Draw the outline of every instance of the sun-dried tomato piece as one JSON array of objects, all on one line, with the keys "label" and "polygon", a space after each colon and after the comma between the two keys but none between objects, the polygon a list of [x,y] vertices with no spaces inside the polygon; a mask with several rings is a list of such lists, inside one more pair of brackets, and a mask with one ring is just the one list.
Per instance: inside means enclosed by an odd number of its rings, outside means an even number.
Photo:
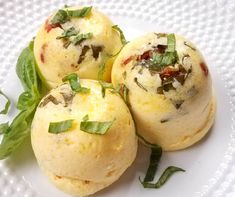
[{"label": "sun-dried tomato piece", "polygon": [[54,28],[58,28],[58,27],[62,29],[63,29],[61,25],[59,23],[53,24],[51,24],[47,21],[49,20],[46,20],[45,25],[45,29],[47,32],[48,33]]},{"label": "sun-dried tomato piece", "polygon": [[207,65],[203,62],[201,62],[200,65],[201,68],[204,73],[205,76],[208,76],[208,71],[209,73]]},{"label": "sun-dried tomato piece", "polygon": [[131,56],[130,57],[123,61],[124,66],[125,65],[129,63],[129,62],[133,60],[133,58],[135,57]]},{"label": "sun-dried tomato piece", "polygon": [[177,70],[175,70],[169,67],[168,67],[164,68],[164,69],[160,74],[160,78],[162,79],[171,77],[175,77],[179,75],[179,71]]},{"label": "sun-dried tomato piece", "polygon": [[147,50],[149,51],[145,51],[142,55],[138,56],[137,60],[139,61],[140,60],[146,60],[150,59],[150,56],[151,50]]}]

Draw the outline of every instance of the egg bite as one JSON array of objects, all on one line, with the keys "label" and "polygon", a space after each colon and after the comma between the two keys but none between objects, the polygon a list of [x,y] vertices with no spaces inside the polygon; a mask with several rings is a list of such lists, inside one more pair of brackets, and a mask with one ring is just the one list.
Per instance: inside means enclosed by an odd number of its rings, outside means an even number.
[{"label": "egg bite", "polygon": [[[114,93],[111,89],[106,89],[104,96],[101,86],[98,81],[85,79],[81,81],[82,87],[88,88],[90,92],[84,93],[74,93],[69,84],[63,84],[52,90],[41,101],[37,109],[32,123],[31,136],[32,146],[37,160],[42,170],[49,178],[54,185],[63,191],[74,196],[86,196],[94,193],[108,186],[117,180],[132,163],[136,157],[137,147],[137,139],[133,120],[128,108],[118,93]],[[111,122],[106,133],[92,133],[84,130],[81,125],[88,119],[95,122],[97,123]],[[51,124],[67,120],[73,120],[72,125],[66,132],[54,133],[50,133]],[[96,125],[96,129],[102,127]],[[64,127],[64,125],[59,126]]]},{"label": "egg bite", "polygon": [[214,121],[216,105],[213,93],[211,76],[204,58],[198,49],[190,41],[179,35],[160,33],[149,33],[132,41],[125,46],[115,61],[112,72],[112,82],[115,87],[122,85],[128,90],[128,103],[136,124],[138,134],[147,141],[151,143],[160,145],[166,151],[172,151],[186,148],[200,140],[210,129]]},{"label": "egg bite", "polygon": [[110,81],[111,70],[113,62],[115,58],[112,55],[118,52],[122,46],[121,40],[118,32],[113,28],[113,24],[107,16],[92,7],[67,7],[54,12],[42,25],[35,38],[34,45],[34,53],[37,64],[37,69],[40,77],[49,90],[59,85],[63,77],[71,73],[77,73],[80,78],[93,79],[101,79],[105,81]]}]

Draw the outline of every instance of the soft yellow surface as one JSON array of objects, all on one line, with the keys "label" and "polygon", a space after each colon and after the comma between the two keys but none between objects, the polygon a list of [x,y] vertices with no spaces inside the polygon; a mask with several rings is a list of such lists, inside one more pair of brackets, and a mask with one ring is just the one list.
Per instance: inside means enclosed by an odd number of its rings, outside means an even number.
[{"label": "soft yellow surface", "polygon": [[[117,180],[121,175],[131,164],[136,156],[137,146],[137,140],[135,134],[135,127],[130,113],[124,102],[119,95],[110,92],[110,90],[106,90],[106,97],[102,98],[100,85],[97,81],[89,80],[81,80],[81,85],[91,89],[91,94],[76,94],[72,102],[65,107],[64,99],[61,93],[68,95],[71,93],[70,86],[66,84],[62,85],[57,88],[52,90],[49,94],[56,98],[60,103],[56,105],[50,102],[43,107],[38,107],[33,120],[31,136],[33,149],[39,164],[43,170],[50,178],[56,186],[66,192],[82,196],[92,194]],[[80,130],[80,122],[87,113],[91,121],[114,121],[110,129],[103,135],[90,134]],[[70,119],[75,119],[72,129],[70,131],[58,134],[54,134],[48,133],[49,123],[61,121]]]},{"label": "soft yellow surface", "polygon": [[[195,47],[193,44],[181,36],[176,35],[176,49],[181,62],[183,55],[188,54],[191,58],[192,72],[185,81],[183,86],[179,85],[177,89],[165,92],[165,95],[156,93],[157,87],[161,86],[161,81],[159,75],[151,75],[148,69],[144,69],[142,74],[139,74],[140,66],[133,67],[136,61],[131,61],[125,65],[122,63],[131,56],[141,55],[144,51],[151,50],[151,45],[163,44],[166,45],[167,41],[166,37],[159,37],[153,33],[150,33],[146,35],[136,39],[125,46],[115,61],[112,72],[112,83],[116,86],[121,83],[124,83],[129,90],[129,102],[131,110],[137,126],[138,133],[145,138],[149,142],[161,145],[165,151],[179,150],[189,146],[201,139],[207,132],[211,126],[214,120],[215,110],[215,103],[212,97],[212,87],[210,74],[206,77],[200,66],[200,63],[205,61],[198,50],[195,51],[184,45],[185,40],[190,46]],[[172,100],[184,100],[184,102],[178,110],[172,103]],[[147,89],[147,91],[143,90],[133,81],[136,76],[139,82]],[[193,87],[197,92],[195,95],[191,96]],[[161,123],[161,120],[168,120],[167,122]],[[122,76],[125,71],[126,73],[126,78]]]},{"label": "soft yellow surface", "polygon": [[[80,45],[75,46],[71,43],[67,49],[63,47],[63,40],[55,38],[59,36],[64,32],[61,28],[54,28],[47,32],[45,28],[47,21],[42,25],[35,39],[34,50],[35,57],[38,65],[38,70],[43,81],[50,89],[61,83],[61,79],[68,74],[76,72],[80,78],[97,79],[98,76],[99,66],[105,63],[105,67],[106,67],[103,79],[110,82],[110,75],[113,62],[115,58],[109,58],[106,54],[115,54],[122,47],[119,35],[112,27],[113,23],[105,15],[93,8],[89,16],[82,18],[73,18],[61,26],[65,29],[73,27],[81,33],[93,33],[93,38],[83,41]],[[92,56],[92,49],[88,50],[82,63],[78,64],[79,57],[81,53],[82,46],[86,45],[89,46],[93,45],[98,46],[103,46],[103,52],[99,54],[98,60]],[[53,17],[53,15],[47,19],[48,24]],[[77,7],[70,7],[67,9],[81,9]]]}]

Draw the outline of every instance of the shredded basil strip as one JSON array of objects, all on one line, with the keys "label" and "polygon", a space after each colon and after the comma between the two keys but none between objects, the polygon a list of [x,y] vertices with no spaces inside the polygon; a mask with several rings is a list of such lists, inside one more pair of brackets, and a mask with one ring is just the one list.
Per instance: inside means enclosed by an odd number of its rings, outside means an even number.
[{"label": "shredded basil strip", "polygon": [[169,166],[163,173],[159,179],[156,183],[151,183],[143,181],[141,181],[140,177],[139,179],[144,188],[155,188],[155,189],[159,188],[164,185],[175,172],[180,172],[178,171],[185,172],[185,170],[184,169],[173,166]]},{"label": "shredded basil strip", "polygon": [[71,17],[75,17],[73,18],[81,17],[85,17],[89,15],[91,12],[92,8],[91,6],[89,7],[85,7],[81,9],[73,10],[68,10],[67,12],[70,18]]},{"label": "shredded basil strip", "polygon": [[105,63],[103,63],[99,65],[98,78],[98,80],[103,80],[105,71]]},{"label": "shredded basil strip", "polygon": [[113,83],[108,83],[103,81],[99,81],[99,82],[101,86],[102,97],[104,98],[105,97],[106,89],[114,89],[113,85],[111,84]]},{"label": "shredded basil strip", "polygon": [[159,71],[160,70],[164,68],[166,66],[171,65],[175,65],[173,64],[177,63],[178,59],[177,51],[175,50],[176,44],[175,36],[174,34],[171,34],[167,35],[167,48],[165,52],[166,53],[161,54],[157,53],[154,53],[151,62],[153,63],[150,65],[150,69]]},{"label": "shredded basil strip", "polygon": [[11,103],[10,100],[6,94],[4,94],[0,89],[0,95],[1,95],[7,100],[5,104],[4,109],[0,111],[0,114],[4,114],[4,115],[8,113],[9,109]]},{"label": "shredded basil strip", "polygon": [[83,119],[83,120],[80,124],[80,130],[81,130],[88,133],[95,134],[103,135],[109,130],[112,125],[114,121],[115,120],[106,122],[91,121],[88,121],[88,115],[86,115]]},{"label": "shredded basil strip", "polygon": [[73,119],[69,119],[71,120],[67,120],[58,122],[50,122],[49,128],[48,131],[50,133],[58,134],[59,133],[65,132],[72,128],[72,124],[74,120]]},{"label": "shredded basil strip", "polygon": [[167,47],[166,51],[170,52],[174,52],[175,50],[176,41],[175,36],[174,34],[168,34],[167,37]]},{"label": "shredded basil strip", "polygon": [[72,17],[76,18],[88,16],[90,14],[92,7],[84,7],[84,8],[76,10],[65,10],[61,9],[57,11],[57,12],[54,16],[51,21],[52,24],[63,24],[70,20]]},{"label": "shredded basil strip", "polygon": [[53,18],[52,18],[51,22],[52,24],[56,24],[60,23],[58,24],[63,24],[70,20],[70,16],[69,18],[67,11],[60,9],[60,11],[59,9]]},{"label": "shredded basil strip", "polygon": [[119,32],[121,41],[123,45],[126,45],[127,43],[126,39],[123,32],[118,25],[113,25],[112,28],[118,32]]},{"label": "shredded basil strip", "polygon": [[84,93],[85,94],[90,92],[90,89],[86,88],[81,86],[79,77],[78,76],[76,73],[73,73],[67,76],[62,79],[63,82],[68,81],[69,81],[71,88],[74,92],[80,93]]},{"label": "shredded basil strip", "polygon": [[80,32],[78,31],[73,27],[68,28],[70,29],[64,30],[64,31],[60,37],[59,35],[56,39],[68,38],[72,36],[75,36]]},{"label": "shredded basil strip", "polygon": [[148,182],[153,181],[157,170],[158,166],[159,163],[162,155],[162,148],[160,146],[156,145],[154,145],[156,146],[151,148],[151,153],[150,157],[149,166],[144,179],[144,182]]},{"label": "shredded basil strip", "polygon": [[89,33],[84,34],[80,34],[75,37],[72,42],[74,45],[78,45],[79,44],[83,41],[87,39],[88,39],[92,38],[93,34],[89,32]]}]

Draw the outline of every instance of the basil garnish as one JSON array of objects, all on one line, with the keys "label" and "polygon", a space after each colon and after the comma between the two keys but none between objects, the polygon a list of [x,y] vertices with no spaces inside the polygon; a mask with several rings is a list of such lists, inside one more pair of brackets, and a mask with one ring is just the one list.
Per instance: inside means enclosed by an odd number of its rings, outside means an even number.
[{"label": "basil garnish", "polygon": [[31,129],[31,125],[34,113],[39,102],[40,101],[39,82],[36,72],[36,62],[34,58],[33,49],[33,42],[30,42],[29,46],[22,51],[18,59],[16,67],[16,71],[19,78],[26,92],[21,95],[18,100],[17,106],[21,110],[20,112],[9,125],[5,123],[1,124],[1,131],[3,132],[3,136],[2,140],[0,144],[0,159],[4,159],[8,156],[14,151],[22,144],[24,140],[29,134]]},{"label": "basil garnish", "polygon": [[65,29],[61,36],[58,36],[56,39],[68,38],[72,36],[75,36],[80,32],[78,31],[73,27],[70,28],[66,30]]},{"label": "basil garnish", "polygon": [[70,19],[74,17],[75,18],[84,17],[90,14],[92,7],[84,7],[84,8],[76,10],[61,10],[63,9],[58,10],[54,17],[52,18],[51,23],[54,24],[63,24],[70,20]]},{"label": "basil garnish", "polygon": [[5,123],[0,124],[0,134],[3,134],[7,132],[9,127],[9,123],[7,122]]},{"label": "basil garnish", "polygon": [[78,76],[76,73],[73,73],[67,76],[62,79],[63,82],[68,81],[69,81],[71,88],[74,92],[81,93],[89,93],[90,91],[90,89],[86,88],[81,86],[79,77]]},{"label": "basil garnish", "polygon": [[178,58],[177,51],[175,50],[176,44],[175,35],[173,34],[168,34],[167,37],[167,47],[164,53],[159,53],[157,52],[153,53],[153,55],[150,66],[149,66],[151,70],[155,70],[159,71],[163,69],[165,66],[174,65],[176,62],[177,64]]},{"label": "basil garnish", "polygon": [[99,65],[98,78],[98,80],[103,80],[103,78],[105,71],[105,63],[103,63]]},{"label": "basil garnish", "polygon": [[88,39],[92,38],[93,34],[89,32],[89,33],[84,34],[80,34],[75,37],[72,41],[73,44],[76,45],[80,44],[81,42],[87,39]]},{"label": "basil garnish", "polygon": [[72,124],[74,120],[70,119],[71,120],[67,120],[58,122],[52,122],[50,123],[48,132],[51,133],[57,134],[60,133],[68,131],[71,127],[72,129]]},{"label": "basil garnish", "polygon": [[118,25],[113,25],[112,28],[118,32],[119,32],[120,36],[121,42],[123,45],[127,44],[127,42],[123,32]]},{"label": "basil garnish", "polygon": [[114,121],[115,120],[106,122],[91,121],[88,121],[88,115],[86,115],[83,119],[83,120],[80,124],[80,130],[81,130],[88,133],[95,134],[103,135],[109,130],[112,125]]},{"label": "basil garnish", "polygon": [[151,183],[143,181],[142,181],[139,179],[144,188],[155,188],[155,189],[159,188],[165,184],[168,180],[175,172],[180,172],[178,171],[185,172],[185,170],[184,169],[173,166],[169,166],[163,173],[159,179],[156,183]]},{"label": "basil garnish", "polygon": [[0,111],[0,114],[5,114],[3,115],[7,114],[11,103],[10,100],[6,94],[4,94],[0,89],[0,95],[1,95],[7,100],[5,104],[4,109]]}]

